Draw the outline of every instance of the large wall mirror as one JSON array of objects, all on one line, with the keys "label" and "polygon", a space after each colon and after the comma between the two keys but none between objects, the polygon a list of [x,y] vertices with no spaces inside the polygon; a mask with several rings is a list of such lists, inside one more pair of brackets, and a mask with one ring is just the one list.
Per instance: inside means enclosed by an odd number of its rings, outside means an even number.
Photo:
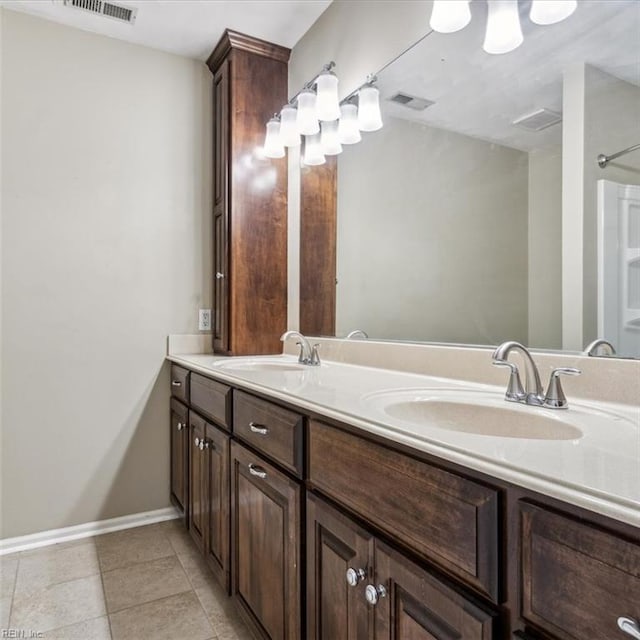
[{"label": "large wall mirror", "polygon": [[541,27],[529,21],[530,2],[519,2],[524,42],[516,51],[494,56],[482,51],[488,4],[473,0],[471,24],[455,34],[430,33],[377,74],[384,128],[364,135],[361,143],[345,147],[337,162],[336,336],[358,328],[368,332],[369,338],[488,345],[514,338],[533,348],[580,350],[595,337],[609,338],[621,356],[640,357],[640,150],[623,155],[600,168],[597,159],[640,143],[640,4],[634,0],[585,0],[569,18],[555,25]]}]

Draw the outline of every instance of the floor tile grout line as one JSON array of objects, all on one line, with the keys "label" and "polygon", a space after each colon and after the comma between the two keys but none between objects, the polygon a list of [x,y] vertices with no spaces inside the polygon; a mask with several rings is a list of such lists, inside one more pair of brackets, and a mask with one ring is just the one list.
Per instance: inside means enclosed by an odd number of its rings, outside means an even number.
[{"label": "floor tile grout line", "polygon": [[17,587],[18,572],[20,564],[20,559],[18,556],[17,560],[13,586],[10,604],[9,609],[9,615],[7,623],[9,628],[13,628],[11,626],[11,619],[13,612],[13,608],[15,597],[16,585]]},{"label": "floor tile grout line", "polygon": [[[50,633],[62,630],[84,623],[93,621],[104,617],[108,618],[107,614],[102,614],[104,615],[97,616],[76,622],[71,623],[63,626],[52,629],[47,630],[46,633]],[[110,634],[111,636],[111,631]]]},{"label": "floor tile grout line", "polygon": [[157,598],[155,598],[152,600],[141,602],[121,608],[115,611],[107,611],[107,615],[117,614],[124,611],[137,607],[146,605],[175,596],[185,594],[195,590],[189,585],[191,588]]},{"label": "floor tile grout line", "polygon": [[35,591],[23,594],[15,593],[15,589],[17,586],[17,579],[14,589],[14,598],[17,596],[19,600],[23,597],[28,598],[32,597],[38,593],[44,591],[49,588],[76,581],[85,579],[90,578],[101,575],[99,570],[98,572],[72,578],[51,583]]},{"label": "floor tile grout line", "polygon": [[109,631],[109,637],[113,640],[113,636],[111,624],[111,620],[109,614],[107,603],[105,586],[104,585],[104,578],[103,573],[100,562],[99,553],[96,546],[96,552],[98,556],[98,565],[100,572],[100,577],[102,589],[103,598],[104,602],[105,614],[107,618],[107,622]]}]

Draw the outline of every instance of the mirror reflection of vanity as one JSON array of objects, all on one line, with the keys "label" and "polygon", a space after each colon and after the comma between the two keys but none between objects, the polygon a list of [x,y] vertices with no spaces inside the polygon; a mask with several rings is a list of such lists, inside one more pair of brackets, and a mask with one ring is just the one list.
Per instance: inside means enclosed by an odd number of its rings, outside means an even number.
[{"label": "mirror reflection of vanity", "polygon": [[487,8],[486,2],[471,1],[472,21],[463,30],[450,34],[431,32],[377,74],[384,127],[345,149],[337,158],[335,335],[341,336],[358,327],[374,339],[494,345],[513,338],[533,348],[579,350],[597,337],[608,337],[622,356],[640,356],[640,150],[617,158],[601,169],[596,156],[609,155],[640,142],[640,4],[634,1],[579,1],[577,11],[564,22],[542,28],[528,20],[529,2],[519,3],[524,43],[510,54],[490,55],[482,50]]}]

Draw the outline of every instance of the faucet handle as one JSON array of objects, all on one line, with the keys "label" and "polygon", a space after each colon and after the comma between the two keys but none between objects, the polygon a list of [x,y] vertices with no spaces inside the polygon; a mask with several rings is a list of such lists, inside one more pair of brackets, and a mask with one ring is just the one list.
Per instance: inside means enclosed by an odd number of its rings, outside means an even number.
[{"label": "faucet handle", "polygon": [[514,402],[522,402],[526,395],[522,385],[517,365],[514,364],[505,360],[493,360],[492,363],[495,366],[508,367],[510,370],[510,376],[506,393],[505,394],[505,399]]},{"label": "faucet handle", "polygon": [[561,367],[553,369],[550,376],[549,383],[544,400],[544,406],[549,408],[560,409],[568,409],[568,403],[561,384],[560,375],[568,375],[575,376],[579,375],[583,372],[577,368],[565,367]]},{"label": "faucet handle", "polygon": [[320,344],[318,343],[313,345],[311,356],[309,364],[313,366],[319,366],[321,363],[318,351],[319,347],[320,349]]}]

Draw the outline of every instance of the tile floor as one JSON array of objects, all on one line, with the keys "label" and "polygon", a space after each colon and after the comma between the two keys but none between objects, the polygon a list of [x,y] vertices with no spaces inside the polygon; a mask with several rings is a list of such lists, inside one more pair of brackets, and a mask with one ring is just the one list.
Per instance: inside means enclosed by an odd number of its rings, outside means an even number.
[{"label": "tile floor", "polygon": [[[210,574],[195,546],[178,519],[156,524],[0,557],[0,637],[97,640],[250,640],[250,634],[237,617],[234,607]],[[19,630],[23,635],[8,635],[5,629]]]}]

